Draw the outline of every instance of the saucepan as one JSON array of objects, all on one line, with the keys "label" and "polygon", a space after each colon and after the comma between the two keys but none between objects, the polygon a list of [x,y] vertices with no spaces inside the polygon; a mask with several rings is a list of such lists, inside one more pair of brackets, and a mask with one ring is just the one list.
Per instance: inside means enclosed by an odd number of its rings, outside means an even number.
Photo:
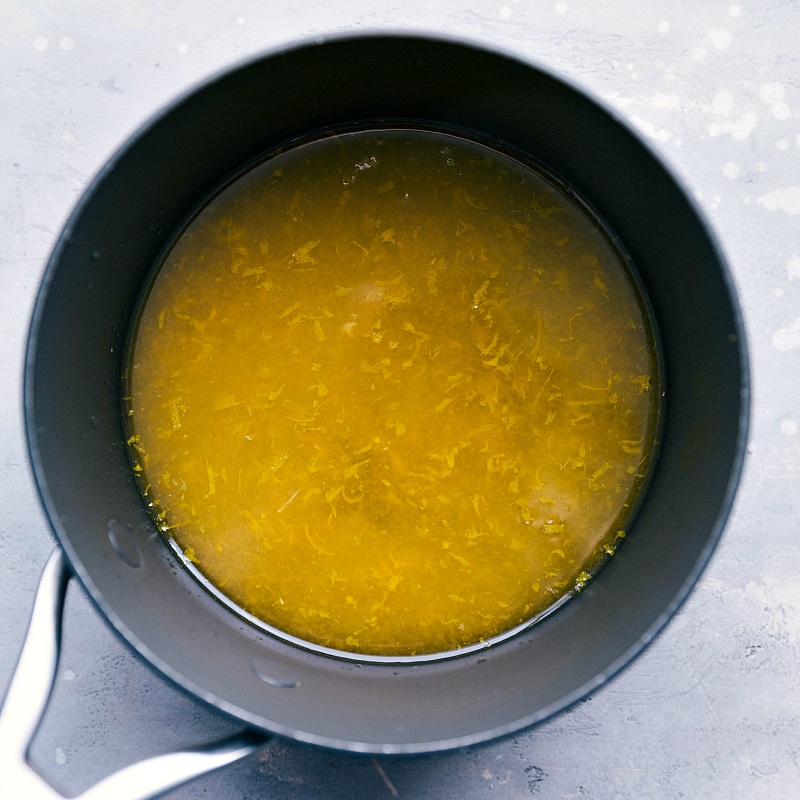
[{"label": "saucepan", "polygon": [[[150,797],[201,773],[248,754],[273,735],[342,751],[372,754],[419,754],[477,745],[537,724],[603,685],[640,653],[682,604],[711,556],[729,514],[743,462],[748,416],[748,368],[743,326],[731,278],[720,248],[681,183],[615,112],[547,69],[470,43],[409,35],[365,35],[305,43],[258,57],[212,78],[156,115],[113,156],[89,186],[56,243],[38,294],[28,343],[24,403],[29,451],[39,494],[59,547],[43,579],[29,634],[0,724],[4,778],[16,774],[28,797],[56,795],[25,763],[27,742],[46,697],[58,652],[58,616],[67,578],[75,575],[113,629],[161,674],[191,695],[241,721],[249,733],[204,750],[172,754],[113,776],[85,797]],[[159,254],[208,192],[260,155],[327,130],[395,122],[469,132],[529,156],[593,206],[629,253],[648,301],[663,360],[663,411],[658,457],[645,495],[624,544],[582,592],[537,624],[487,648],[414,663],[360,661],[300,647],[251,625],[212,597],[180,563],[153,526],[130,470],[121,411],[125,345],[139,296]]]}]

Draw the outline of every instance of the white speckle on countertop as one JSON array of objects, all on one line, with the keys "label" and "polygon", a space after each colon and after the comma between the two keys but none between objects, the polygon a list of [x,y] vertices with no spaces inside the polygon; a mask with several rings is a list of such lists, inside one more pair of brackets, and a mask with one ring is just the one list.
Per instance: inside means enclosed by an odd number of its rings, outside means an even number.
[{"label": "white speckle on countertop", "polygon": [[786,151],[789,146],[789,141],[784,138],[780,138],[776,143],[776,149],[780,151]]},{"label": "white speckle on countertop", "polygon": [[44,36],[38,36],[33,39],[32,45],[34,49],[40,52],[43,52],[47,50],[49,46],[49,40]]},{"label": "white speckle on countertop", "polygon": [[512,14],[512,10],[510,6],[504,5],[500,7],[498,14],[500,18],[505,20],[510,18]]},{"label": "white speckle on countertop", "polygon": [[779,102],[771,107],[770,112],[774,118],[781,120],[788,120],[792,115],[791,110],[787,104],[783,102]]},{"label": "white speckle on countertop", "polygon": [[731,17],[735,19],[741,15],[742,9],[740,5],[737,4],[733,4],[728,7],[728,12]]},{"label": "white speckle on countertop", "polygon": [[739,177],[740,173],[740,168],[738,164],[734,162],[727,162],[723,165],[722,172],[723,176],[733,180]]},{"label": "white speckle on countertop", "polygon": [[179,54],[183,55],[187,53],[189,49],[189,48],[188,44],[184,43],[182,43],[178,45],[177,50]]},{"label": "white speckle on countertop", "polygon": [[568,10],[567,3],[560,0],[559,2],[555,3],[554,8],[557,14],[562,15],[567,14]]},{"label": "white speckle on countertop", "polygon": [[766,210],[771,211],[780,210],[791,216],[800,214],[800,186],[790,186],[769,192],[756,198],[756,202],[763,206]]},{"label": "white speckle on countertop", "polygon": [[68,52],[73,50],[75,45],[73,37],[67,36],[62,36],[59,41],[59,47],[61,51]]},{"label": "white speckle on countertop", "polygon": [[702,61],[707,57],[709,46],[715,50],[720,51],[726,50],[730,45],[732,41],[732,36],[726,29],[711,29],[702,40],[701,43],[691,49],[690,54],[691,58],[696,61]]},{"label": "white speckle on countertop", "polygon": [[780,352],[788,352],[796,348],[800,347],[800,317],[798,317],[786,327],[778,329],[772,336],[772,341],[774,348]]},{"label": "white speckle on countertop", "polygon": [[650,105],[661,110],[675,110],[679,109],[681,104],[680,97],[675,94],[657,93],[650,98]]},{"label": "white speckle on countertop", "polygon": [[758,120],[755,114],[747,112],[737,120],[727,122],[719,122],[711,123],[708,127],[708,132],[710,136],[717,137],[723,134],[729,134],[735,139],[742,141],[748,139],[753,131],[757,126]]},{"label": "white speckle on countertop", "polygon": [[667,142],[672,136],[671,132],[666,129],[658,127],[650,121],[637,116],[633,116],[630,121],[646,136],[659,142]]},{"label": "white speckle on countertop", "polygon": [[762,85],[759,90],[759,96],[763,101],[769,105],[773,105],[782,101],[785,95],[785,88],[781,83],[775,82],[771,82]]},{"label": "white speckle on countertop", "polygon": [[786,266],[787,276],[789,281],[800,280],[800,255],[793,253],[791,257],[788,260]]},{"label": "white speckle on countertop", "polygon": [[717,92],[712,99],[711,106],[713,111],[723,116],[730,116],[736,107],[736,104],[733,93],[727,89],[722,89]]},{"label": "white speckle on countertop", "polygon": [[780,82],[771,82],[761,86],[759,90],[759,98],[770,108],[770,113],[775,119],[782,120],[788,120],[792,115],[791,109],[785,101],[785,88]]},{"label": "white speckle on countertop", "polygon": [[711,29],[707,35],[707,39],[711,46],[718,50],[724,50],[728,48],[732,41],[732,36],[727,30],[721,29]]},{"label": "white speckle on countertop", "polygon": [[669,22],[665,20],[660,20],[657,25],[657,29],[661,34],[669,32],[671,26]]},{"label": "white speckle on countertop", "polygon": [[786,437],[794,437],[798,431],[798,424],[792,419],[789,418],[781,420],[779,428],[781,433]]},{"label": "white speckle on countertop", "polygon": [[800,586],[791,573],[775,578],[768,583],[749,582],[745,588],[745,595],[758,602],[764,613],[764,630],[770,638],[793,644],[800,642]]},{"label": "white speckle on countertop", "polygon": [[245,19],[241,16],[236,18],[235,23],[237,26],[241,27],[245,25]]}]

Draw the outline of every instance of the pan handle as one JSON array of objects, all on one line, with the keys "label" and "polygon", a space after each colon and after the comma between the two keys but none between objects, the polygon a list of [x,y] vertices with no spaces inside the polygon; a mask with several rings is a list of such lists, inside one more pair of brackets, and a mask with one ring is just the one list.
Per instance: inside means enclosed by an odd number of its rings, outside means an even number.
[{"label": "pan handle", "polygon": [[[64,796],[47,783],[28,763],[28,750],[49,699],[56,673],[59,656],[63,607],[67,584],[71,574],[62,551],[58,548],[49,559],[36,594],[31,620],[21,654],[0,712],[0,770],[5,796],[12,800],[63,800]],[[261,749],[268,740],[263,735],[248,731],[239,735],[205,746],[154,757],[129,766],[105,778],[73,800],[151,800],[193,779],[232,763]]]}]

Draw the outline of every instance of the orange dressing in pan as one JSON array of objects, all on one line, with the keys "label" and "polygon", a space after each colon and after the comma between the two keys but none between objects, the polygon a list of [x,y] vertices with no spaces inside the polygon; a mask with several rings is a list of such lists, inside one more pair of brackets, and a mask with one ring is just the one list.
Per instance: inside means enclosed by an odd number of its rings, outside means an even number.
[{"label": "orange dressing in pan", "polygon": [[131,346],[129,416],[133,466],[159,525],[206,578],[234,604],[277,629],[309,642],[354,653],[409,655],[446,651],[483,641],[530,620],[585,583],[594,568],[616,545],[645,475],[656,416],[656,362],[643,308],[623,261],[596,220],[548,180],[510,158],[456,137],[414,131],[373,131],[333,137],[301,146],[261,163],[216,196],[176,240],[151,287]]}]

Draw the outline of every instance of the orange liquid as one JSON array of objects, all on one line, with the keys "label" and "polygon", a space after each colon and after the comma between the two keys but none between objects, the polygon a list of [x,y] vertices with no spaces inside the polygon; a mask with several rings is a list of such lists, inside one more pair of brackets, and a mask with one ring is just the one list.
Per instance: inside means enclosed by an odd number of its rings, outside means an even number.
[{"label": "orange liquid", "polygon": [[316,644],[361,654],[406,655],[444,651],[483,641],[527,621],[582,584],[605,553],[611,553],[645,474],[656,409],[654,354],[642,309],[621,259],[594,220],[540,175],[480,146],[442,134],[386,131],[345,135],[303,146],[262,163],[216,197],[182,234],[158,273],[141,315],[131,354],[130,446],[143,488],[160,522],[200,571],[234,603],[275,628]]}]

